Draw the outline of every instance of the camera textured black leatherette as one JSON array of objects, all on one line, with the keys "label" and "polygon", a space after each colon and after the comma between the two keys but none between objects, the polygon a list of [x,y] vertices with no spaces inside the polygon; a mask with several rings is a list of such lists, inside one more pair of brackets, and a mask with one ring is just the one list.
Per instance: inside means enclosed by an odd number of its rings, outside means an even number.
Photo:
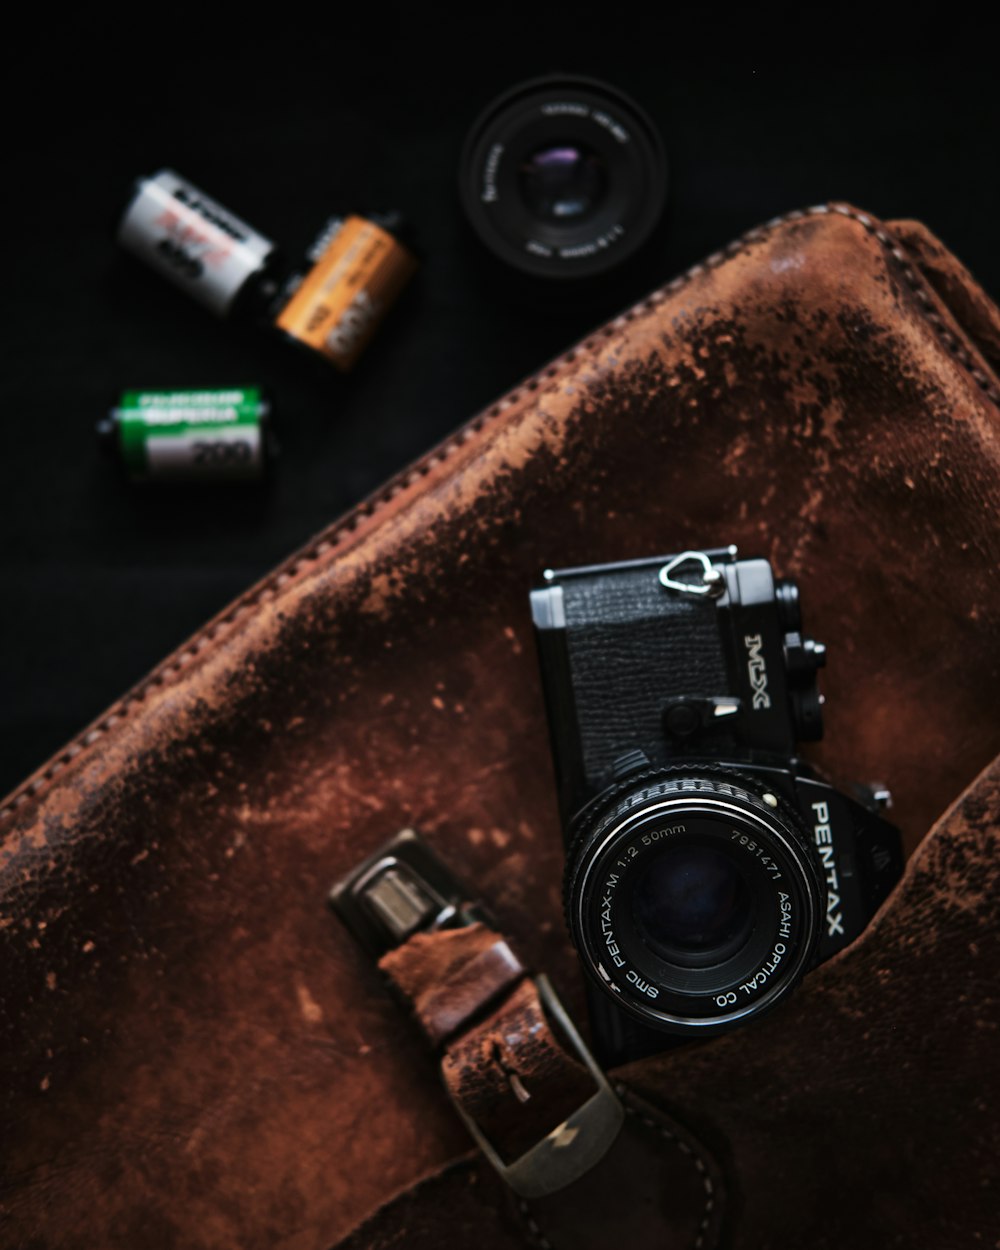
[{"label": "camera textured black leatherette", "polygon": [[[578,717],[586,774],[597,784],[606,784],[623,739],[642,746],[652,763],[665,763],[671,756],[662,727],[664,691],[707,697],[727,692],[727,674],[714,622],[714,603],[690,602],[676,606],[666,630],[662,616],[663,591],[654,578],[637,571],[620,578],[596,577],[593,584],[568,581],[563,588],[572,622],[567,631],[576,695],[586,714]],[[712,741],[723,750],[728,736],[716,733]],[[622,555],[644,555],[653,553],[627,552]]]},{"label": "camera textured black leatherette", "polygon": [[[823,1248],[991,1244],[999,1235],[997,996],[1000,805],[1000,580],[993,576],[1000,497],[1000,314],[951,254],[922,227],[835,204],[791,214],[750,233],[596,332],[482,414],[247,592],[31,778],[0,809],[4,1238],[10,1245],[361,1248],[627,1245],[635,1229],[662,1247],[800,1245]],[[397,830],[413,826],[487,904],[529,968],[546,971],[579,1021],[584,1018],[580,974],[559,913],[563,852],[526,592],[542,569],[732,541],[800,582],[810,625],[829,646],[825,740],[808,751],[828,776],[885,781],[911,857],[900,885],[861,937],[752,1028],[646,1059],[614,1074],[641,1130],[628,1172],[642,1194],[622,1210],[610,1168],[573,1211],[510,1203],[454,1113],[423,1043],[325,902],[328,888]]]}]

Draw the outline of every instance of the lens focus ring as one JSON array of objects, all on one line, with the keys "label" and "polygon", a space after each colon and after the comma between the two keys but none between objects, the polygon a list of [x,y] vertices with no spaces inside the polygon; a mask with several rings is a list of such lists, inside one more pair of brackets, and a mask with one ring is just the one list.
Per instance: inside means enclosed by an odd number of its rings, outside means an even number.
[{"label": "lens focus ring", "polygon": [[585,818],[568,856],[564,898],[570,930],[590,975],[622,1008],[656,1027],[676,1032],[711,1031],[770,1007],[794,985],[810,964],[815,945],[821,894],[817,864],[794,809],[749,779],[745,787],[717,776],[661,774],[625,782]]}]

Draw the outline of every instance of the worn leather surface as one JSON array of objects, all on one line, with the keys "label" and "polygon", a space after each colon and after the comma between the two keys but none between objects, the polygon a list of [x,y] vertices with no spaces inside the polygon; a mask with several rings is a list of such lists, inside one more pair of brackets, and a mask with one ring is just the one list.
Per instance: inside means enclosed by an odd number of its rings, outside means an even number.
[{"label": "worn leather surface", "polygon": [[379,962],[380,967],[410,1004],[431,1045],[436,1048],[449,1041],[499,998],[506,995],[525,979],[526,970],[509,946],[500,936],[479,922],[458,928],[416,933],[404,944],[388,952]]},{"label": "worn leather surface", "polygon": [[[797,214],[753,232],[598,333],[490,409],[220,616],[3,806],[0,869],[5,1242],[30,1246],[330,1246],[410,1187],[467,1155],[468,1141],[443,1096],[429,1054],[323,903],[328,886],[397,829],[413,825],[481,893],[527,962],[548,969],[564,997],[580,1008],[580,983],[559,917],[561,845],[525,594],[542,567],[734,542],[800,580],[810,628],[828,644],[826,742],[809,754],[840,781],[873,777],[890,784],[910,849],[1000,749],[996,519],[1000,490],[995,315],[987,299],[910,224],[901,233],[845,206]],[[628,1077],[719,1157],[730,1196],[726,1219],[734,1245],[833,1244],[828,1227],[852,1244],[966,1244],[994,1218],[995,1039],[995,898],[984,887],[995,861],[991,784],[970,794],[959,818],[938,829],[876,926],[842,958],[822,968],[771,1021],[724,1040],[676,1051]],[[486,1201],[477,1243],[486,1247],[497,1223]]]}]

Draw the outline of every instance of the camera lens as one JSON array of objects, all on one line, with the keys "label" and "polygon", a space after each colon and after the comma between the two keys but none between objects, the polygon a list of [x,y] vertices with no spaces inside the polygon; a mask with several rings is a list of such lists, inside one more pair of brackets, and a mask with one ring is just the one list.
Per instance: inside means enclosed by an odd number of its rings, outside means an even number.
[{"label": "camera lens", "polygon": [[633,890],[632,913],[637,933],[658,957],[691,966],[720,963],[745,944],[752,930],[754,910],[751,889],[737,862],[729,854],[710,845],[670,845],[651,859]]},{"label": "camera lens", "polygon": [[577,837],[567,859],[566,908],[573,939],[591,976],[621,1008],[654,1027],[670,1032],[718,1031],[743,1018],[769,1009],[795,985],[809,966],[818,937],[822,893],[819,869],[807,835],[793,811],[768,794],[769,803],[751,789],[716,777],[670,776],[617,795],[611,807],[596,805]]},{"label": "camera lens", "polygon": [[557,224],[585,219],[599,207],[607,190],[607,172],[601,157],[581,144],[563,143],[540,148],[526,159],[520,170],[520,188],[524,202],[538,220]]},{"label": "camera lens", "polygon": [[460,195],[469,221],[483,243],[503,262],[536,276],[565,278],[591,276],[609,270],[629,257],[647,240],[662,214],[666,193],[666,161],[657,131],[640,107],[614,88],[590,79],[553,77],[522,84],[492,103],[469,132],[460,162]]}]

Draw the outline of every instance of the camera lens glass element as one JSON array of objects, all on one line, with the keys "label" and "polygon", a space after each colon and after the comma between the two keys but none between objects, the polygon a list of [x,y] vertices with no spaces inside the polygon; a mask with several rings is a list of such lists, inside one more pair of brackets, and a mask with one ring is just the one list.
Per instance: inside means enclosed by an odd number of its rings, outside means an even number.
[{"label": "camera lens glass element", "polygon": [[582,829],[567,860],[566,903],[573,938],[589,973],[619,1006],[652,1026],[674,1032],[719,1030],[775,1004],[806,972],[818,939],[822,897],[819,869],[805,830],[799,828],[791,808],[777,810],[750,791],[718,778],[673,776],[618,796],[613,809],[594,808],[593,824]]},{"label": "camera lens glass element", "polygon": [[679,845],[666,848],[651,859],[633,889],[632,911],[637,933],[657,956],[680,963],[721,962],[745,944],[752,930],[754,914],[753,897],[747,880],[736,861],[724,851],[708,845]]},{"label": "camera lens glass element", "polygon": [[544,146],[533,153],[523,162],[520,173],[520,188],[525,203],[539,220],[557,224],[584,219],[598,208],[606,193],[608,184],[606,168],[600,156],[582,144],[565,142]]},{"label": "camera lens glass element", "polygon": [[460,195],[467,217],[482,242],[503,262],[535,276],[558,278],[584,277],[606,272],[631,256],[649,237],[663,213],[667,185],[666,160],[657,130],[639,106],[613,87],[590,79],[551,77],[522,84],[492,103],[475,123],[466,140],[459,168]]}]

